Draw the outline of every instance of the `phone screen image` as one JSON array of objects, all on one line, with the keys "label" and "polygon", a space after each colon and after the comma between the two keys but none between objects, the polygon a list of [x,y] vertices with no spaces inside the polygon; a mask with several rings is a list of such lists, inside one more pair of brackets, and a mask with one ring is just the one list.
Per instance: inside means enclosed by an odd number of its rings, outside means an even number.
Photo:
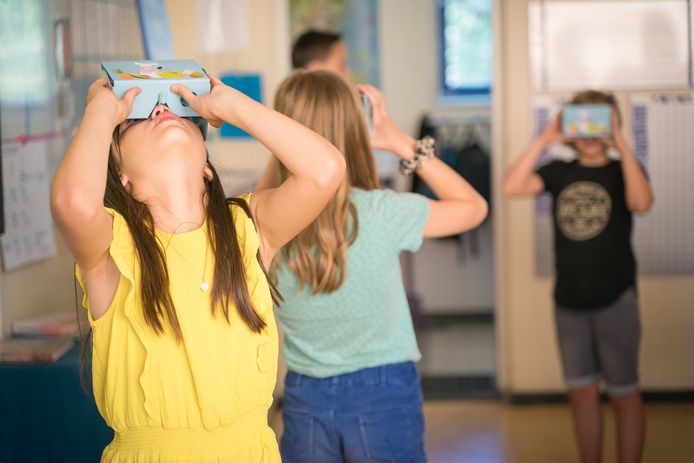
[{"label": "phone screen image", "polygon": [[579,105],[568,105],[564,107],[562,118],[562,133],[566,136],[572,138],[604,138],[612,136],[612,126],[611,122],[612,112],[611,106],[607,104],[583,104]]},{"label": "phone screen image", "polygon": [[360,96],[363,108],[364,114],[367,124],[369,131],[372,129],[373,109],[370,101],[366,94],[360,93]]}]

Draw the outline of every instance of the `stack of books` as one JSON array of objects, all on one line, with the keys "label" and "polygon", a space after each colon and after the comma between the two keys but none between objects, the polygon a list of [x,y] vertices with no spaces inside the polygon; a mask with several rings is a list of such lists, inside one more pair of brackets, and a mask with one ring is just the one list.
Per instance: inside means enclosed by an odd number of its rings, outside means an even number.
[{"label": "stack of books", "polygon": [[0,363],[48,363],[55,362],[68,352],[73,346],[75,342],[73,338],[60,338],[26,339],[14,338],[12,339],[0,340]]},{"label": "stack of books", "polygon": [[75,345],[75,340],[88,332],[88,322],[84,316],[79,318],[76,312],[68,310],[50,313],[16,320],[12,325],[12,338],[0,340],[0,363],[48,363],[55,362],[67,353]]},{"label": "stack of books", "polygon": [[88,323],[84,317],[78,317],[75,311],[60,311],[17,320],[12,324],[12,333],[14,336],[25,337],[29,336],[34,337],[38,336],[43,337],[66,337],[79,338],[88,331]]}]

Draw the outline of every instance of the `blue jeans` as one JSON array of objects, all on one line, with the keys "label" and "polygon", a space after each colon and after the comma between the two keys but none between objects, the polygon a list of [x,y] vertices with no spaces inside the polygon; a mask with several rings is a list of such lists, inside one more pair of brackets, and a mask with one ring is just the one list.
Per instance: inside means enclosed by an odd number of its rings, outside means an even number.
[{"label": "blue jeans", "polygon": [[406,362],[359,370],[352,373],[325,378],[317,378],[289,372],[285,381],[285,395],[283,411],[284,429],[280,445],[283,463],[334,463],[379,462],[418,463],[426,461],[423,442],[424,422],[419,375],[413,362]]}]

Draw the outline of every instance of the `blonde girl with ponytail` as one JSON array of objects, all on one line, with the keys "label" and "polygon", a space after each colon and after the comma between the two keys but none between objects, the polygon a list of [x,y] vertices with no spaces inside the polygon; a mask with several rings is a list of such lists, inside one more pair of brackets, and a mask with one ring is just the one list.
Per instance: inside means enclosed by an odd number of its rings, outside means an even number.
[{"label": "blonde girl with ponytail", "polygon": [[[432,140],[416,141],[401,131],[389,117],[381,92],[369,85],[357,87],[369,99],[373,108],[372,132],[370,136],[357,90],[349,85],[339,75],[327,71],[297,72],[284,81],[277,93],[274,108],[327,138],[343,154],[348,171],[336,194],[310,226],[290,241],[274,259],[271,272],[284,298],[276,311],[285,334],[284,347],[289,372],[285,381],[284,430],[280,446],[284,462],[359,462],[363,461],[424,462],[422,397],[418,374],[414,363],[420,358],[402,279],[399,256],[402,251],[417,251],[424,237],[439,237],[460,233],[478,226],[487,215],[487,203],[461,176],[433,156]],[[404,172],[416,171],[441,199],[434,201],[413,193],[401,193],[379,188],[372,149],[389,150],[401,159]],[[281,159],[272,159],[257,188],[272,187],[287,178],[290,171]]]}]

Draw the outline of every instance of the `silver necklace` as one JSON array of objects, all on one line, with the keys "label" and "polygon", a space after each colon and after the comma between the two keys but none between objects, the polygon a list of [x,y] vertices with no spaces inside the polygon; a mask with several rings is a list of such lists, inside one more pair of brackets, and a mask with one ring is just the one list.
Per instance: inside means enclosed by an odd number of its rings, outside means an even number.
[{"label": "silver necklace", "polygon": [[[202,292],[207,292],[209,288],[209,284],[206,278],[206,270],[208,251],[208,247],[209,241],[207,235],[203,234],[205,241],[205,248],[203,268],[201,274],[201,282],[199,287]],[[199,271],[198,268],[191,263],[186,256],[185,256],[173,246],[170,247],[195,271]],[[165,254],[170,246],[172,240],[175,235],[175,231],[184,224],[180,224],[174,231],[169,238],[169,239],[164,250]]]}]

